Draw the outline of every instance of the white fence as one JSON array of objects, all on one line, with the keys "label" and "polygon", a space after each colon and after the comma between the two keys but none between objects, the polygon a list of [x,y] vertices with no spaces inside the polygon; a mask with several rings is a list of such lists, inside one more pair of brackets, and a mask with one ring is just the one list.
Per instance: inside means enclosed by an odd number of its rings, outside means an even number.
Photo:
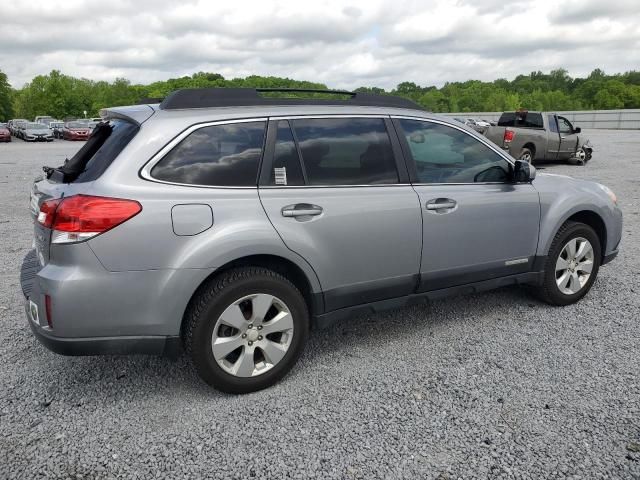
[{"label": "white fence", "polygon": [[[640,129],[640,109],[628,109],[626,110],[603,110],[581,111],[561,111],[555,112],[560,115],[564,116],[576,126],[587,129]],[[497,121],[502,112],[467,112],[463,113],[444,113],[443,115],[452,117],[482,119],[490,121]]]}]

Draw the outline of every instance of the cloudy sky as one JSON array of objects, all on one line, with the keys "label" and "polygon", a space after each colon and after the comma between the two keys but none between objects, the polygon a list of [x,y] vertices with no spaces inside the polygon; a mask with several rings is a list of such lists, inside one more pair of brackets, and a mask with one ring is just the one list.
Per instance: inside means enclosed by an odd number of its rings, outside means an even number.
[{"label": "cloudy sky", "polygon": [[214,0],[45,0],[0,1],[0,68],[17,88],[34,76],[58,69],[67,74],[99,80],[126,77],[136,84],[204,71],[221,72],[226,78],[253,74],[282,76],[324,82],[330,87],[349,88],[365,85],[389,88],[406,79],[422,85],[439,85],[452,80],[512,78],[519,73],[565,67],[573,77],[587,74],[597,66],[610,73],[640,68],[640,0],[386,0],[344,1]]}]

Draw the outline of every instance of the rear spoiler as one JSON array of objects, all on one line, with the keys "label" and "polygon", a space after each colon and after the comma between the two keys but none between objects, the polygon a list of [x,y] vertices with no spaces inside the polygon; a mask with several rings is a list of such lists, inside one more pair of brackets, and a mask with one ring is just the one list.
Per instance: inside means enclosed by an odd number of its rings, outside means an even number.
[{"label": "rear spoiler", "polygon": [[156,112],[153,106],[145,104],[146,105],[139,105],[115,107],[111,107],[100,110],[100,117],[106,120],[118,118],[125,120],[131,121],[139,125],[141,124],[149,118]]}]

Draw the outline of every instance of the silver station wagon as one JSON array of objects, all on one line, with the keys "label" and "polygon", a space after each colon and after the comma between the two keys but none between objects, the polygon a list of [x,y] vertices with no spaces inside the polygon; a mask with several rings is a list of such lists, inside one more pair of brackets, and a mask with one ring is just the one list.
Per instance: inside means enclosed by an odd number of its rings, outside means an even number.
[{"label": "silver station wagon", "polygon": [[280,98],[272,91],[249,89],[195,89],[176,91],[159,103],[106,109],[90,138],[75,156],[59,167],[44,167],[45,175],[34,182],[30,201],[35,227],[34,248],[24,260],[21,278],[29,324],[36,337],[52,351],[69,355],[119,354],[138,353],[175,355],[184,347],[203,380],[223,391],[241,393],[265,388],[282,378],[298,360],[311,330],[354,315],[425,302],[430,299],[517,284],[527,284],[546,302],[561,306],[576,302],[591,290],[600,266],[615,258],[621,237],[622,216],[613,192],[601,184],[555,175],[537,174],[534,166],[514,159],[469,127],[424,111],[409,100],[361,93],[323,91],[324,97]]}]

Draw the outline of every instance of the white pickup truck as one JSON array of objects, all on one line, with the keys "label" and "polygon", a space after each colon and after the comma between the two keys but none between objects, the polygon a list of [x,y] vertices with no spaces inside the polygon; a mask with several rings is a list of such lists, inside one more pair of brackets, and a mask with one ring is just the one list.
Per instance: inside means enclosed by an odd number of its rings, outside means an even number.
[{"label": "white pickup truck", "polygon": [[485,136],[503,149],[508,150],[513,157],[527,161],[531,163],[537,160],[562,160],[574,163],[585,163],[592,158],[593,147],[589,141],[581,135],[581,128],[573,126],[569,120],[554,113],[521,110],[514,112],[505,112],[501,115],[497,125],[488,127],[485,132]]}]

